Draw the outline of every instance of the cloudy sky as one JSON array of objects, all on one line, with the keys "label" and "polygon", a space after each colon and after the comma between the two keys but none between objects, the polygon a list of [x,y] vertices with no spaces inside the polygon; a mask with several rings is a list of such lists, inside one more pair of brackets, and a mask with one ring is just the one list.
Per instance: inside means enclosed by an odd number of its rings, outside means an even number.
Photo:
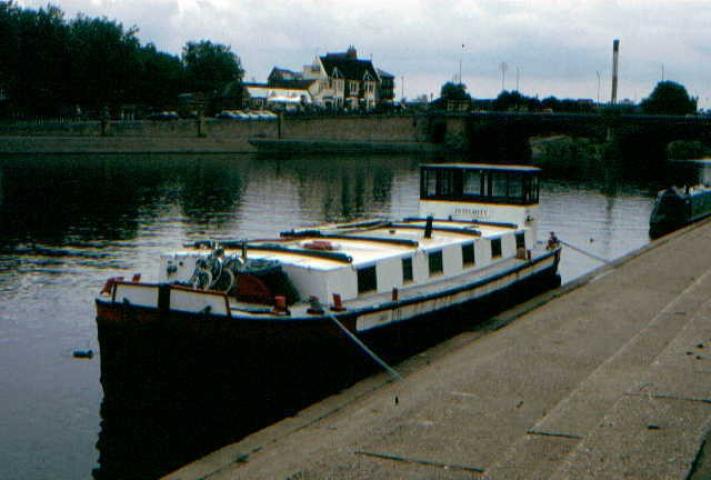
[{"label": "cloudy sky", "polygon": [[[376,66],[397,75],[397,96],[403,92],[410,99],[422,94],[438,93],[442,84],[458,75],[461,60],[463,81],[476,98],[496,97],[502,86],[501,64],[506,63],[505,89],[516,89],[517,71],[520,92],[530,95],[587,98],[597,98],[599,71],[601,100],[609,100],[612,40],[619,37],[621,44],[619,97],[640,101],[662,77],[685,84],[690,94],[699,97],[701,107],[711,108],[711,0],[259,0],[51,0],[71,17],[81,12],[91,16],[105,16],[122,22],[126,27],[136,25],[142,42],[154,42],[159,49],[178,54],[186,41],[204,39],[229,44],[240,57],[248,80],[264,81],[273,65],[296,69],[329,51],[343,51],[352,43],[361,57],[372,58]],[[19,4],[36,8],[45,5],[48,0],[21,0]]]}]

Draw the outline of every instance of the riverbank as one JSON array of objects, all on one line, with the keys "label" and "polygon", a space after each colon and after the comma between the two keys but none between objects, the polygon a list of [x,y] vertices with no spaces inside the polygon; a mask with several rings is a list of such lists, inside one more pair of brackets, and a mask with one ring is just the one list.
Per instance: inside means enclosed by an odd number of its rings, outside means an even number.
[{"label": "riverbank", "polygon": [[429,119],[412,115],[377,115],[355,116],[317,116],[281,117],[275,120],[236,121],[215,119],[156,121],[130,121],[34,122],[0,122],[0,154],[101,154],[105,153],[134,154],[159,153],[250,153],[257,151],[249,140],[285,140],[311,144],[328,144],[329,151],[388,152],[417,153],[438,150],[431,140]]},{"label": "riverbank", "polygon": [[614,264],[491,321],[489,333],[467,332],[397,367],[406,378],[393,384],[383,375],[372,377],[289,418],[212,454],[166,477],[171,479],[226,478],[492,478],[688,478],[711,420],[711,391],[708,378],[711,342],[711,304],[708,293],[711,289],[711,220],[664,238]]}]

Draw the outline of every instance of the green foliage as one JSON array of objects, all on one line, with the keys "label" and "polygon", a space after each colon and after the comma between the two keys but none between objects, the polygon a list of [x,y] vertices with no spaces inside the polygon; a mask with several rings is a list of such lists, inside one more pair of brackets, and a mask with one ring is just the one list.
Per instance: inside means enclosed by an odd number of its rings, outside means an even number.
[{"label": "green foliage", "polygon": [[541,103],[536,97],[527,97],[516,91],[507,91],[503,90],[493,102],[493,109],[497,111],[539,111],[541,108]]},{"label": "green foliage", "polygon": [[671,159],[683,160],[703,158],[706,154],[706,149],[703,143],[700,141],[677,140],[669,143],[667,147],[667,157]]},{"label": "green foliage", "polygon": [[140,49],[138,57],[140,65],[140,74],[138,90],[138,102],[154,106],[158,110],[170,109],[171,104],[180,92],[185,90],[185,85],[183,66],[179,57],[174,55],[158,51],[154,44],[150,43]]},{"label": "green foliage", "polygon": [[597,168],[601,165],[602,159],[606,157],[605,145],[598,143],[586,138],[575,138],[564,136],[536,141],[533,150],[533,158],[535,163],[542,166],[548,170],[561,170],[583,172]]},{"label": "green foliage", "polygon": [[89,17],[81,14],[70,20],[66,20],[64,14],[58,7],[50,5],[36,10],[20,7],[14,1],[0,1],[0,89],[7,100],[0,103],[4,112],[20,117],[47,116],[74,114],[80,110],[95,116],[107,107],[114,111],[124,104],[141,104],[144,110],[175,108],[178,93],[193,89],[212,92],[230,81],[241,80],[243,74],[238,57],[227,47],[207,41],[188,42],[184,50],[184,58],[158,51],[153,44],[142,45],[137,37],[138,27],[126,28],[120,23],[105,17]]},{"label": "green foliage", "polygon": [[662,81],[657,84],[651,95],[641,102],[642,112],[650,114],[673,114],[680,115],[696,113],[697,109],[697,99],[690,97],[685,87],[678,83],[671,81]]},{"label": "green foliage", "polygon": [[239,58],[232,52],[229,46],[213,43],[207,40],[203,40],[199,42],[189,42],[184,46],[182,56],[187,84],[190,90],[206,92],[219,90],[229,83],[235,81],[241,81],[243,74]]},{"label": "green foliage", "polygon": [[139,54],[141,45],[136,37],[137,28],[125,30],[121,24],[104,18],[91,18],[80,15],[69,23],[69,32],[71,56],[72,90],[70,99],[73,103],[89,105],[95,108],[121,102],[135,102],[138,94],[137,74],[140,70]]},{"label": "green foliage", "polygon": [[442,100],[446,101],[451,100],[462,101],[471,100],[470,94],[466,92],[467,86],[461,83],[447,82],[441,88],[440,96]]}]

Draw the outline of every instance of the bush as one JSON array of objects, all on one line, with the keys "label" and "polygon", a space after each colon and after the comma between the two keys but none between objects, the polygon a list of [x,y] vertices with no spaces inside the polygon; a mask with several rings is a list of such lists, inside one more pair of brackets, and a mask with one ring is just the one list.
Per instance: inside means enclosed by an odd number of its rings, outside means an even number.
[{"label": "bush", "polygon": [[669,143],[666,149],[667,158],[672,159],[684,160],[689,159],[695,159],[704,157],[706,153],[706,149],[704,145],[701,141],[676,140]]}]

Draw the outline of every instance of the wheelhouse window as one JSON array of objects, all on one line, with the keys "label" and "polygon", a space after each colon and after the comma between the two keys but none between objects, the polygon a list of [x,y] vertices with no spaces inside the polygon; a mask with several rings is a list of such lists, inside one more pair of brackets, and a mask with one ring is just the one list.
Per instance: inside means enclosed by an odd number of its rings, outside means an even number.
[{"label": "wheelhouse window", "polygon": [[437,251],[431,252],[428,253],[429,275],[431,276],[439,274],[443,272],[443,255],[441,250]]},{"label": "wheelhouse window", "polygon": [[465,196],[469,196],[473,197],[485,195],[484,185],[484,181],[485,177],[480,171],[465,171],[463,175],[464,176],[463,187],[463,192]]},{"label": "wheelhouse window", "polygon": [[403,284],[408,283],[413,281],[413,268],[412,257],[402,258]]},{"label": "wheelhouse window", "polygon": [[537,203],[539,198],[538,170],[534,168],[516,167],[511,168],[484,166],[477,168],[431,165],[422,167],[421,178],[421,199],[466,201],[491,203],[526,204]]},{"label": "wheelhouse window", "polygon": [[357,269],[358,293],[365,293],[371,291],[377,290],[377,282],[376,268],[377,267],[373,266]]},{"label": "wheelhouse window", "polygon": [[522,248],[525,249],[525,233],[523,232],[515,233],[516,245],[517,250]]},{"label": "wheelhouse window", "polygon": [[474,245],[473,243],[470,243],[462,245],[462,263],[463,267],[471,266],[475,264],[475,260]]},{"label": "wheelhouse window", "polygon": [[502,256],[502,249],[501,238],[496,238],[491,240],[491,252],[492,258],[498,258]]}]

